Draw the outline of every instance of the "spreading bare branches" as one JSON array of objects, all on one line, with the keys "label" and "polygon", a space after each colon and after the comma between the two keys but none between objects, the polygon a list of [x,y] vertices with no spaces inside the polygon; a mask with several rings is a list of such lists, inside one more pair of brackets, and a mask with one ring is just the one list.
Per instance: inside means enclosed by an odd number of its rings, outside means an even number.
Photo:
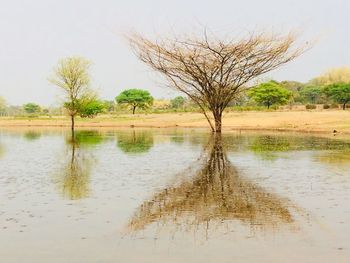
[{"label": "spreading bare branches", "polygon": [[[201,108],[207,119],[213,132],[221,132],[221,125],[222,113],[230,101],[242,90],[243,86],[256,77],[273,70],[299,56],[306,50],[306,46],[296,44],[297,36],[292,33],[282,36],[263,33],[259,34],[252,34],[247,38],[226,41],[204,33],[203,38],[189,37],[166,39],[160,39],[153,41],[138,34],[133,34],[128,37],[132,47],[138,58],[156,71],[162,73],[167,79],[169,84],[185,94],[190,98]],[[215,121],[214,125],[206,110],[211,112]]]}]

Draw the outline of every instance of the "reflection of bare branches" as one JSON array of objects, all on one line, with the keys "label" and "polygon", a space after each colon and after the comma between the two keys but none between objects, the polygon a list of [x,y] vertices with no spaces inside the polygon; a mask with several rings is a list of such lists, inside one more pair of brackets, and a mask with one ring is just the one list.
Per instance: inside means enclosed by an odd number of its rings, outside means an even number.
[{"label": "reflection of bare branches", "polygon": [[253,227],[260,228],[275,227],[281,224],[288,224],[294,221],[285,201],[273,194],[267,192],[263,189],[246,179],[241,177],[227,158],[222,146],[221,137],[217,134],[211,146],[203,166],[197,171],[192,179],[183,181],[178,185],[167,188],[154,195],[150,201],[145,201],[135,214],[129,223],[129,230],[136,231],[143,229],[148,225],[154,222],[182,224],[188,227],[195,227],[201,224],[207,225],[211,221],[215,221],[238,220]]}]

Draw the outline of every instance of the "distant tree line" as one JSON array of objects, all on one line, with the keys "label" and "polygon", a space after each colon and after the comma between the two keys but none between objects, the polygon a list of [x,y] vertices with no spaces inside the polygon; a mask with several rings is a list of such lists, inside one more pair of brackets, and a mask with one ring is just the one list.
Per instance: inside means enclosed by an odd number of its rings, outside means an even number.
[{"label": "distant tree line", "polygon": [[[307,110],[316,108],[316,104],[323,104],[323,109],[338,108],[346,109],[350,100],[350,68],[344,67],[329,70],[323,74],[305,83],[294,81],[283,81],[279,82],[272,80],[264,82],[252,86],[244,92],[237,95],[228,105],[230,107],[250,107],[261,106],[267,109],[273,108],[274,109],[280,105],[306,105]],[[169,100],[157,100],[151,95],[149,91],[140,89],[127,89],[119,93],[114,100],[102,100],[97,97],[96,93],[90,91],[75,101],[76,115],[92,118],[100,113],[130,112],[134,114],[138,112],[167,111],[200,111],[200,109],[190,98],[183,96],[177,96]],[[68,101],[61,106],[53,107],[44,107],[32,102],[29,102],[21,106],[17,106],[9,105],[4,98],[0,96],[0,116],[32,116],[45,115],[49,116],[62,115],[70,109],[71,106]]]}]

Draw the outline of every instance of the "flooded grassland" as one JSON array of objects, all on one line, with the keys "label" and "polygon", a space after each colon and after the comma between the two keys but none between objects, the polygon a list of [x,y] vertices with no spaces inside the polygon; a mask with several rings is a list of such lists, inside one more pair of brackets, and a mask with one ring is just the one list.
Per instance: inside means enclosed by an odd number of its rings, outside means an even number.
[{"label": "flooded grassland", "polygon": [[79,130],[72,136],[69,131],[57,129],[2,129],[0,133],[0,255],[3,262],[131,262],[346,262],[350,260],[350,140],[293,133],[231,132],[216,137],[203,130],[183,129],[157,129]]}]

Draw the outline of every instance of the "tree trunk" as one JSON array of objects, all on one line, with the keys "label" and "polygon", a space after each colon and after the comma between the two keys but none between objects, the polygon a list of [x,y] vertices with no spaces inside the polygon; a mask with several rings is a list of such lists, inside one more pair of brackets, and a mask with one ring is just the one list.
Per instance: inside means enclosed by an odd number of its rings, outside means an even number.
[{"label": "tree trunk", "polygon": [[222,127],[222,115],[221,111],[217,112],[216,112],[212,115],[214,115],[215,125],[215,133],[221,133]]},{"label": "tree trunk", "polygon": [[133,114],[132,112],[133,116],[135,114],[136,106],[133,106],[133,112],[132,110]]},{"label": "tree trunk", "polygon": [[74,135],[75,123],[74,115],[71,115],[71,125],[72,135]]},{"label": "tree trunk", "polygon": [[344,104],[343,102],[343,110],[347,109],[346,108],[346,103],[347,105],[346,101]]}]

